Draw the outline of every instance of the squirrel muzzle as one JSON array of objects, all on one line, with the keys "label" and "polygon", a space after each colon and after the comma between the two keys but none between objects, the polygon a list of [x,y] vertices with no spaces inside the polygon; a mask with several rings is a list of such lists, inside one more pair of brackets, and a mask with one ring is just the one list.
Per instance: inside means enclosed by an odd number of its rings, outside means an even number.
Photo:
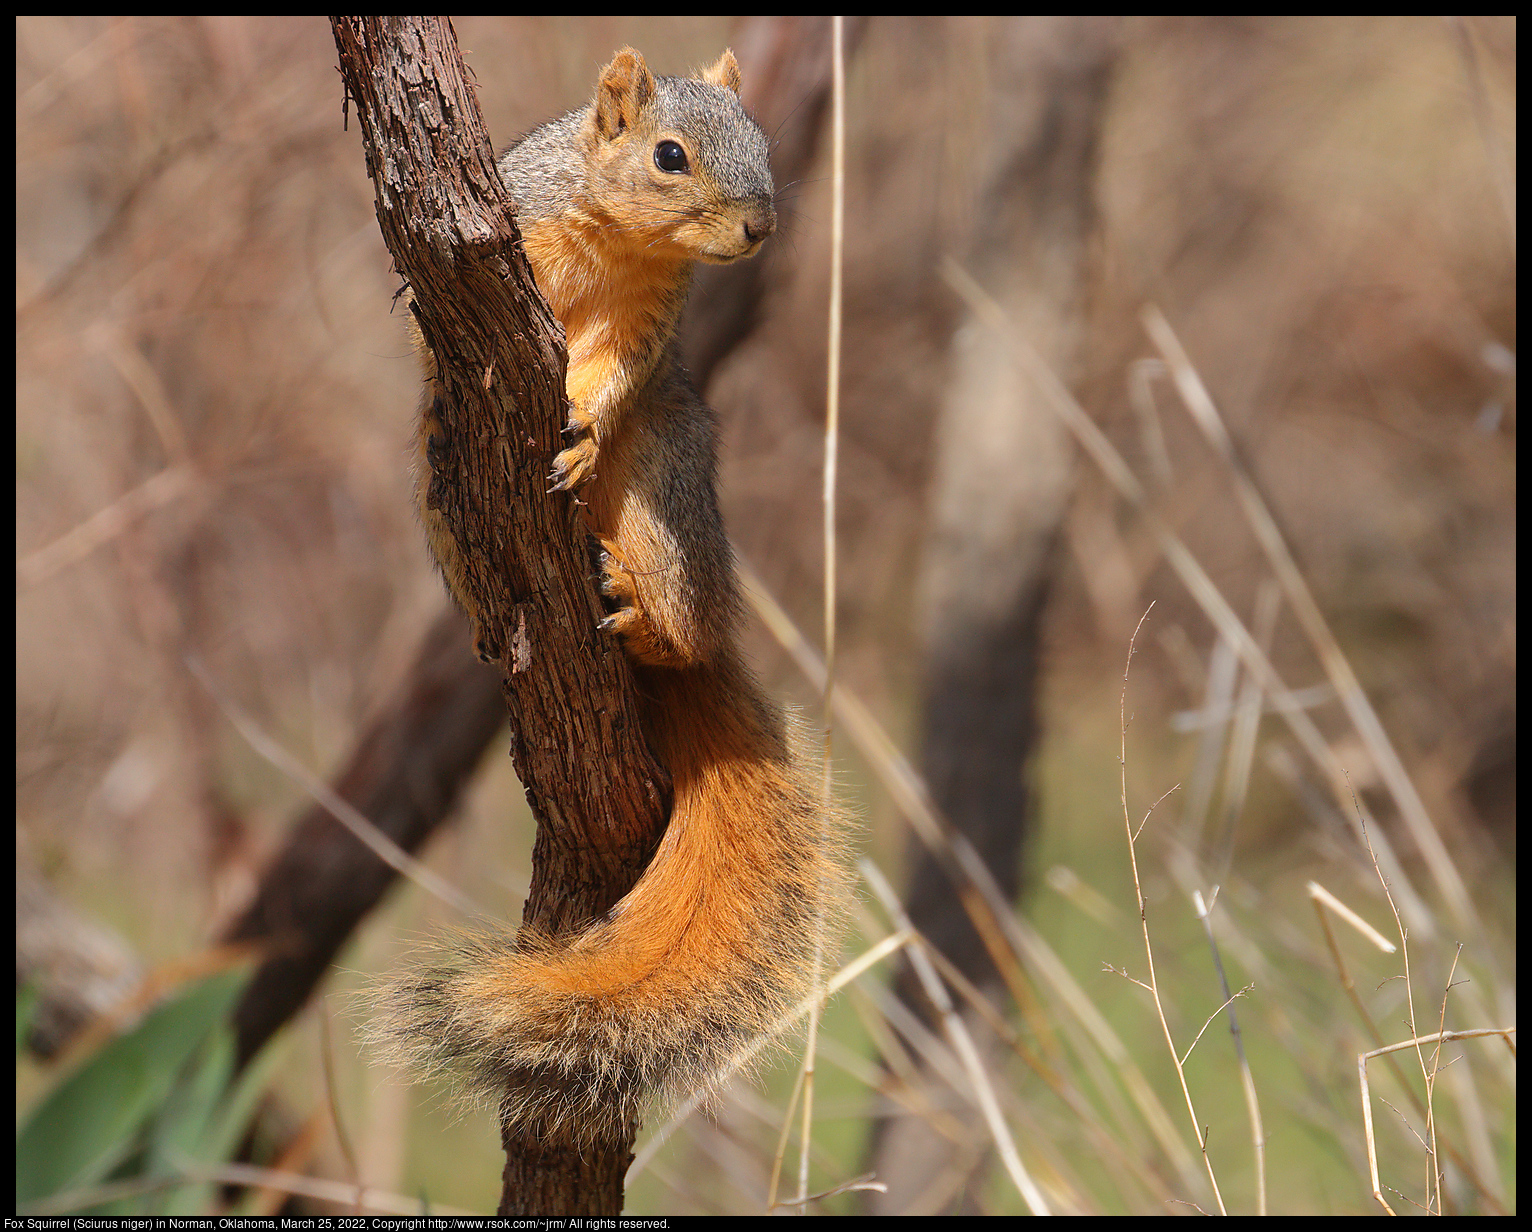
[{"label": "squirrel muzzle", "polygon": [[770,198],[742,202],[727,232],[721,224],[712,242],[699,252],[698,259],[710,264],[728,264],[754,256],[766,239],[773,235],[777,227],[777,215]]}]

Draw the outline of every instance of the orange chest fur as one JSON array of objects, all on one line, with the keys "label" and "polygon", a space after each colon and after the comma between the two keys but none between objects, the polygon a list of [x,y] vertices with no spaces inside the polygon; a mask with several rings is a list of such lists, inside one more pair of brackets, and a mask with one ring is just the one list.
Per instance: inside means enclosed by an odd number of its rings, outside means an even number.
[{"label": "orange chest fur", "polygon": [[625,231],[609,232],[589,219],[572,212],[554,219],[529,222],[524,231],[525,246],[540,291],[564,327],[570,360],[569,395],[578,403],[597,391],[603,382],[645,359],[669,334],[679,294],[684,294],[686,271],[674,261],[651,255],[637,237]]}]

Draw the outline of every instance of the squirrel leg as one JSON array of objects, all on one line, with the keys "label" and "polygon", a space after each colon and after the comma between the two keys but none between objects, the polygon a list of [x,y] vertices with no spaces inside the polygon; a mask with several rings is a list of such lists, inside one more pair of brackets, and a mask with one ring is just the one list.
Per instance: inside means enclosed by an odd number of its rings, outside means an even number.
[{"label": "squirrel leg", "polygon": [[691,666],[693,661],[676,648],[646,611],[631,568],[624,564],[613,541],[602,538],[600,542],[601,591],[611,602],[612,610],[599,625],[602,629],[617,636],[627,654],[637,662],[652,666],[679,668]]},{"label": "squirrel leg", "polygon": [[430,549],[452,596],[469,617],[473,628],[475,653],[485,663],[497,662],[501,653],[499,646],[484,630],[481,613],[473,601],[467,582],[468,571],[457,541],[448,529],[442,510],[450,490],[444,472],[453,465],[452,446],[443,424],[440,394],[435,394],[423,410],[416,442],[416,481],[418,510]]},{"label": "squirrel leg", "polygon": [[585,353],[591,347],[588,341],[572,347],[566,382],[571,412],[564,432],[574,438],[571,444],[554,457],[552,476],[554,490],[577,490],[594,476],[602,445],[615,436],[620,405],[631,389],[632,373],[628,364],[620,361],[614,363],[609,355],[602,353],[593,356]]}]

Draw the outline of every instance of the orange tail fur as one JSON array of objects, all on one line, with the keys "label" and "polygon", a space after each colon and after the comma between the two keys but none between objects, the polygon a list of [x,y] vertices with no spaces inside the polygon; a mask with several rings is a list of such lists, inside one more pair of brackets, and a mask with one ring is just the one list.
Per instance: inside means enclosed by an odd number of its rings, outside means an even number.
[{"label": "orange tail fur", "polygon": [[668,830],[642,879],[607,915],[567,940],[484,933],[467,939],[389,993],[380,1042],[402,1060],[461,1073],[473,1093],[501,1101],[502,1115],[556,1134],[585,1137],[636,1114],[651,1095],[669,1104],[710,1085],[751,1042],[772,1030],[812,988],[819,937],[846,894],[834,823],[786,719],[765,699],[747,669],[730,655],[723,662],[683,670],[637,669],[651,741],[674,780],[674,804]]}]

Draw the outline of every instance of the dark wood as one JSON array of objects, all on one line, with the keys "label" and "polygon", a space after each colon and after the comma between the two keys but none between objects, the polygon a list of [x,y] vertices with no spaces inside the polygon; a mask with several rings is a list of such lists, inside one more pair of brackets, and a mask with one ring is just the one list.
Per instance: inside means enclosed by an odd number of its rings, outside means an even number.
[{"label": "dark wood", "polygon": [[[668,779],[643,741],[627,662],[614,640],[596,630],[603,612],[589,578],[584,533],[572,498],[549,490],[548,477],[566,417],[562,332],[535,286],[450,22],[440,18],[332,18],[348,103],[356,104],[382,235],[413,294],[420,329],[437,358],[446,444],[434,467],[444,516],[467,564],[465,587],[482,614],[482,639],[498,651],[511,726],[513,761],[539,825],[524,924],[552,934],[579,927],[614,904],[633,885],[662,833],[669,805]],[[618,1214],[635,1125],[628,1125],[622,1141],[601,1141],[583,1150],[508,1130],[501,1214]]]},{"label": "dark wood", "polygon": [[[928,596],[923,651],[921,766],[933,803],[983,860],[1003,894],[1014,900],[1022,883],[1024,843],[1033,825],[1034,805],[1027,767],[1041,739],[1038,692],[1043,622],[1057,556],[1055,545],[1069,502],[1069,453],[1064,432],[1031,389],[1001,394],[990,373],[1001,356],[974,347],[954,347],[935,439],[935,461],[921,589]],[[972,241],[964,260],[1030,334],[1051,368],[1069,380],[1076,371],[1086,317],[1084,296],[1094,227],[1093,180],[1119,44],[1118,21],[1108,16],[983,18],[986,146]],[[968,874],[956,866],[950,849],[912,841],[905,904],[914,925],[970,982],[999,998],[1005,984],[993,950],[971,916]],[[953,1169],[972,1168],[970,1178],[943,1210],[974,1214],[984,1174],[919,1117],[875,1121],[866,1164],[888,1187],[865,1195],[864,1211],[876,1215],[925,1210],[928,1193],[948,1185]],[[934,1012],[908,964],[900,962],[894,977],[895,993],[934,1021]],[[990,464],[975,464],[974,441],[982,441]],[[980,1048],[994,1047],[994,1034],[983,1031]]]},{"label": "dark wood", "polygon": [[[424,636],[404,682],[367,723],[331,786],[406,850],[415,852],[438,826],[450,820],[467,781],[505,720],[500,673],[475,661],[467,622],[454,607],[444,610]],[[267,864],[250,904],[221,937],[223,942],[265,940],[270,947],[237,1009],[236,1022],[241,1061],[248,1060],[303,1005],[358,921],[380,900],[396,873],[334,820],[321,805],[305,809],[293,822],[283,846]],[[799,180],[812,165],[829,93],[828,18],[743,18],[735,43],[745,81],[746,101],[774,137],[773,164],[780,188]],[[704,386],[715,364],[748,336],[764,289],[762,278],[709,282],[709,275],[768,268],[772,250],[750,263],[701,269],[692,302],[705,295],[705,312],[690,314],[682,335],[694,380]],[[848,45],[864,25],[858,18],[848,22]]]}]

